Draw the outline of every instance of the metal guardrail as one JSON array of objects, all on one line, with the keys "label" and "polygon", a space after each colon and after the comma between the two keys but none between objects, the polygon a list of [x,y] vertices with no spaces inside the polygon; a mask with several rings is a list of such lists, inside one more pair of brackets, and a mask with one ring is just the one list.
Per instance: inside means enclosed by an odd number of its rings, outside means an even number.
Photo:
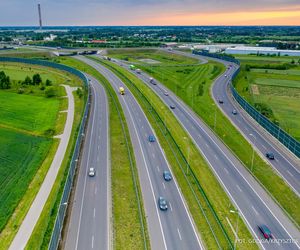
[{"label": "metal guardrail", "polygon": [[39,60],[30,59],[16,58],[0,57],[0,62],[10,62],[30,64],[43,66],[50,67],[57,69],[62,70],[75,75],[83,81],[88,92],[88,96],[85,107],[83,116],[79,130],[73,154],[70,165],[63,192],[59,206],[52,234],[48,248],[50,250],[57,250],[58,246],[61,236],[62,229],[68,202],[70,195],[72,187],[78,159],[80,154],[80,150],[83,139],[87,120],[89,111],[90,96],[89,85],[88,80],[84,74],[77,70],[73,68],[63,65],[52,62]]},{"label": "metal guardrail", "polygon": [[[209,200],[196,175],[192,169],[189,163],[185,157],[180,147],[176,142],[176,141],[167,127],[164,121],[157,112],[155,108],[152,106],[151,102],[143,93],[132,81],[122,74],[122,75],[126,80],[142,98],[142,101],[149,107],[149,111],[159,127],[172,151],[175,158],[180,168],[184,175],[201,211],[209,227],[219,249],[224,249],[224,247],[220,241],[215,233],[216,227],[220,227],[216,230],[220,230],[224,237],[224,239],[228,244],[226,248],[230,249],[234,249],[234,246],[222,223],[212,205]],[[193,188],[195,185],[201,195],[201,201],[200,201]],[[210,222],[206,211],[210,211],[212,217],[216,221]],[[113,67],[106,63],[102,62],[104,64],[109,67],[114,71],[116,70]],[[186,170],[187,169],[190,174],[186,174]],[[202,204],[203,201],[206,204]]]},{"label": "metal guardrail", "polygon": [[[279,141],[288,149],[300,159],[300,142],[298,141],[282,129],[279,126],[272,122],[258,111],[239,94],[232,84],[232,82],[237,76],[240,71],[240,67],[233,75],[231,80],[230,89],[234,98],[247,113],[265,129],[275,138]],[[204,52],[193,51],[193,53],[198,55],[210,57],[219,59],[235,63],[240,65],[240,62],[236,59],[225,55],[217,54],[212,54]]]}]

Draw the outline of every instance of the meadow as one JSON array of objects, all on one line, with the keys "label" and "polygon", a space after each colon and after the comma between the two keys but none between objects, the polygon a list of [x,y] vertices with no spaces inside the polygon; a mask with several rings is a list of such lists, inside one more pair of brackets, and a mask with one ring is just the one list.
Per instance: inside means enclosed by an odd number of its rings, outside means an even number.
[{"label": "meadow", "polygon": [[[300,119],[295,119],[296,117],[300,117],[300,65],[297,64],[299,58],[295,57],[278,57],[246,56],[237,56],[237,59],[241,59],[242,65],[242,70],[235,83],[237,90],[251,103],[266,103],[272,110],[276,119],[279,123],[280,127],[289,133],[299,141],[300,141]],[[290,69],[285,70],[267,69],[263,68],[266,63],[280,64],[290,62],[294,59],[295,65]],[[243,66],[254,61],[256,65],[261,65],[261,68],[250,69],[248,72]]]}]

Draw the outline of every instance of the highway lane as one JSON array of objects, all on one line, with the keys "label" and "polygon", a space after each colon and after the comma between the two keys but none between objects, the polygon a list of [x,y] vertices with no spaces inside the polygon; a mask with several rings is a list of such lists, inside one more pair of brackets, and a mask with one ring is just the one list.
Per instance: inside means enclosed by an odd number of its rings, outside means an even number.
[{"label": "highway lane", "polygon": [[[235,102],[230,92],[229,87],[231,76],[237,70],[238,66],[232,64],[233,66],[229,68],[229,63],[226,63],[227,69],[222,76],[218,78],[213,86],[212,91],[215,102],[244,136],[256,149],[256,151],[260,153],[261,157],[269,163],[294,191],[300,197],[300,167],[299,160],[297,160],[292,156],[286,152],[286,148],[282,149],[283,145],[279,146],[278,142],[270,135],[255,121]],[[268,160],[265,155],[268,152],[273,152],[276,160]],[[220,97],[224,102],[222,105],[217,102]],[[232,114],[233,109],[238,111],[237,115]]]},{"label": "highway lane", "polygon": [[[291,188],[300,197],[300,160],[295,156],[283,145],[263,128],[243,110],[233,98],[229,89],[229,85],[231,81],[231,77],[239,67],[238,65],[223,60],[205,57],[180,51],[170,51],[173,53],[200,59],[201,60],[213,60],[224,64],[226,68],[226,72],[216,79],[216,80],[212,87],[212,95],[215,102],[218,106],[233,124],[252,145],[264,160],[273,167],[273,168]],[[265,155],[268,151],[274,153],[275,160],[268,160]],[[238,115],[233,115],[232,112],[234,109],[238,111]],[[221,99],[225,102],[221,105],[217,100]],[[232,64],[232,68],[228,66]]]},{"label": "highway lane", "polygon": [[[300,239],[300,234],[296,227],[291,223],[287,217],[243,166],[240,162],[201,120],[195,115],[193,111],[189,108],[171,92],[165,87],[157,81],[157,85],[150,84],[150,76],[143,72],[140,74],[136,73],[136,76],[143,80],[163,101],[167,106],[174,105],[177,107],[172,111],[178,120],[190,135],[196,145],[209,164],[231,199],[238,209],[242,217],[250,229],[255,238],[262,240],[262,236],[257,227],[260,224],[265,224],[269,226],[276,239],[285,239],[289,241],[293,239]],[[280,244],[261,243],[261,248],[268,249],[281,249],[288,245]],[[289,249],[299,249],[299,244],[288,244]],[[128,65],[121,63],[124,68],[128,69]],[[168,97],[163,93],[168,92]]]},{"label": "highway lane", "polygon": [[[78,173],[78,178],[70,217],[64,249],[71,250],[106,249],[111,249],[111,230],[110,226],[111,214],[110,174],[110,147],[109,145],[108,104],[107,96],[103,87],[97,80],[90,76],[87,77],[90,79],[91,92],[92,96],[90,117],[85,137],[84,145]],[[90,167],[95,168],[97,174],[93,177],[88,177],[88,171]]]},{"label": "highway lane", "polygon": [[[143,111],[134,97],[126,87],[126,91],[125,96],[117,95],[123,108],[127,122],[134,150],[135,156],[143,198],[151,246],[152,249],[203,249],[197,232],[194,226],[192,219],[189,214],[184,200],[175,179],[169,182],[163,181],[163,171],[167,170],[171,171],[163,151],[158,141],[150,143],[147,136],[152,135],[156,137],[154,132]],[[92,60],[82,57],[75,57],[90,65],[99,71],[112,85],[117,93],[119,87],[124,85],[122,81],[108,69]],[[161,211],[158,207],[158,199],[160,195],[167,199],[169,206],[168,211]]]}]

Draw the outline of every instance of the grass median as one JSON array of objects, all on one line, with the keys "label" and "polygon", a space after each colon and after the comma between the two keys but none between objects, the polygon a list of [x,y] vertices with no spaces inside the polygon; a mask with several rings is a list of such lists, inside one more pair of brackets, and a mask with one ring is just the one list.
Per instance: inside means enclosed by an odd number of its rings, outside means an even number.
[{"label": "grass median", "polygon": [[[165,153],[175,175],[198,229],[205,244],[208,249],[215,249],[220,246],[227,249],[231,247],[227,240],[221,227],[206,202],[196,181],[199,181],[224,229],[232,243],[235,241],[234,234],[230,225],[236,221],[236,217],[229,211],[235,207],[233,207],[230,201],[207,164],[204,160],[187,134],[170,111],[159,98],[156,94],[131,73],[124,69],[112,63],[93,59],[103,64],[108,67],[121,78],[137,99],[143,109],[156,133]],[[252,237],[242,220],[239,217],[239,238],[251,239]],[[193,176],[187,172],[186,168],[185,159],[181,156],[176,144],[179,146],[185,157],[189,154],[190,163],[191,169],[194,173],[197,179],[193,179]],[[138,88],[151,103],[154,109],[160,117],[165,117],[160,120],[151,109],[149,105],[132,84]],[[257,245],[241,244],[237,246],[241,249],[257,249]],[[162,120],[166,121],[167,129],[163,125]],[[176,140],[172,143],[171,136]],[[190,145],[189,150],[186,145]],[[166,133],[169,129],[170,134]]]}]

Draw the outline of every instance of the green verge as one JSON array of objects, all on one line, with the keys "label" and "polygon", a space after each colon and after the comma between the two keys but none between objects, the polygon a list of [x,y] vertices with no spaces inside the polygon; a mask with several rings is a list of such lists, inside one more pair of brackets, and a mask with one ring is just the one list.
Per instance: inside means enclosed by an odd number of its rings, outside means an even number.
[{"label": "green verge", "polygon": [[[104,85],[108,94],[108,98],[110,111],[110,136],[111,158],[112,201],[113,223],[113,243],[114,249],[150,249],[150,244],[147,230],[145,213],[143,207],[142,196],[138,181],[139,179],[134,159],[133,159],[133,164],[131,169],[129,154],[132,156],[134,155],[128,130],[125,118],[116,94],[108,81],[94,68],[82,62],[72,58],[61,58],[59,62],[85,72],[91,75]],[[122,122],[124,125],[125,132],[122,128]],[[140,212],[138,205],[140,202]],[[118,113],[118,109],[120,113],[120,117]],[[126,139],[129,145],[126,144]],[[134,188],[136,184],[137,189]]]},{"label": "green verge", "polygon": [[[181,168],[183,162],[179,158],[179,153],[174,150],[174,145],[170,145],[170,135],[166,135],[162,126],[155,117],[154,114],[141,96],[131,84],[135,84],[136,87],[141,90],[148,100],[151,100],[151,104],[160,117],[164,117],[168,129],[184,154],[184,157],[188,155],[187,143],[190,145],[189,154],[191,169],[195,174],[217,214],[229,237],[232,242],[235,240],[233,232],[229,225],[228,219],[233,226],[237,219],[234,214],[228,212],[234,208],[229,199],[212,172],[187,134],[170,111],[159,98],[156,94],[135,76],[126,70],[112,63],[103,61],[90,57],[96,61],[103,64],[108,67],[121,78],[137,99],[147,116],[158,137],[166,155],[178,182],[181,190],[187,202],[191,214],[205,244],[208,249],[215,249],[219,247],[206,221],[205,217],[200,210],[199,201],[210,223],[222,248],[230,248],[214,218],[200,193],[197,189],[195,181],[192,179],[190,174],[186,174],[184,169]],[[239,217],[239,238],[247,239],[251,239],[252,237],[242,219]],[[257,245],[245,244],[238,244],[238,249],[257,249]],[[193,186],[192,193],[188,183]],[[189,183],[186,180],[189,179]]]},{"label": "green verge", "polygon": [[[206,71],[211,75],[201,78],[195,77],[194,71],[201,71],[198,67],[204,67],[205,65],[193,66],[197,68],[186,76],[181,72],[176,72],[177,68],[172,70],[170,66],[151,66],[139,65],[139,67],[158,80],[175,93],[181,99],[194,110],[197,115],[215,132],[224,143],[239,159],[245,166],[250,173],[251,171],[251,163],[252,155],[248,152],[252,152],[252,146],[232,124],[216,106],[211,96],[211,87],[216,76],[216,71],[220,75],[220,70],[213,69],[218,66],[224,69],[223,65],[209,60],[210,68],[214,71]],[[300,199],[283,180],[272,167],[268,164],[255,152],[254,161],[254,165],[252,174],[271,196],[282,208],[298,228],[300,228]],[[199,95],[199,85],[203,85],[203,94]],[[217,118],[216,126],[214,129],[215,117],[215,113]],[[203,84],[203,79],[204,78],[205,84]]]},{"label": "green verge", "polygon": [[48,249],[48,247],[50,240],[55,221],[59,206],[64,187],[68,172],[78,133],[86,100],[86,92],[84,98],[79,98],[74,92],[75,108],[75,113],[73,126],[71,135],[70,139],[64,159],[60,168],[55,182],[45,205],[39,219],[29,240],[27,244],[25,249]]}]

